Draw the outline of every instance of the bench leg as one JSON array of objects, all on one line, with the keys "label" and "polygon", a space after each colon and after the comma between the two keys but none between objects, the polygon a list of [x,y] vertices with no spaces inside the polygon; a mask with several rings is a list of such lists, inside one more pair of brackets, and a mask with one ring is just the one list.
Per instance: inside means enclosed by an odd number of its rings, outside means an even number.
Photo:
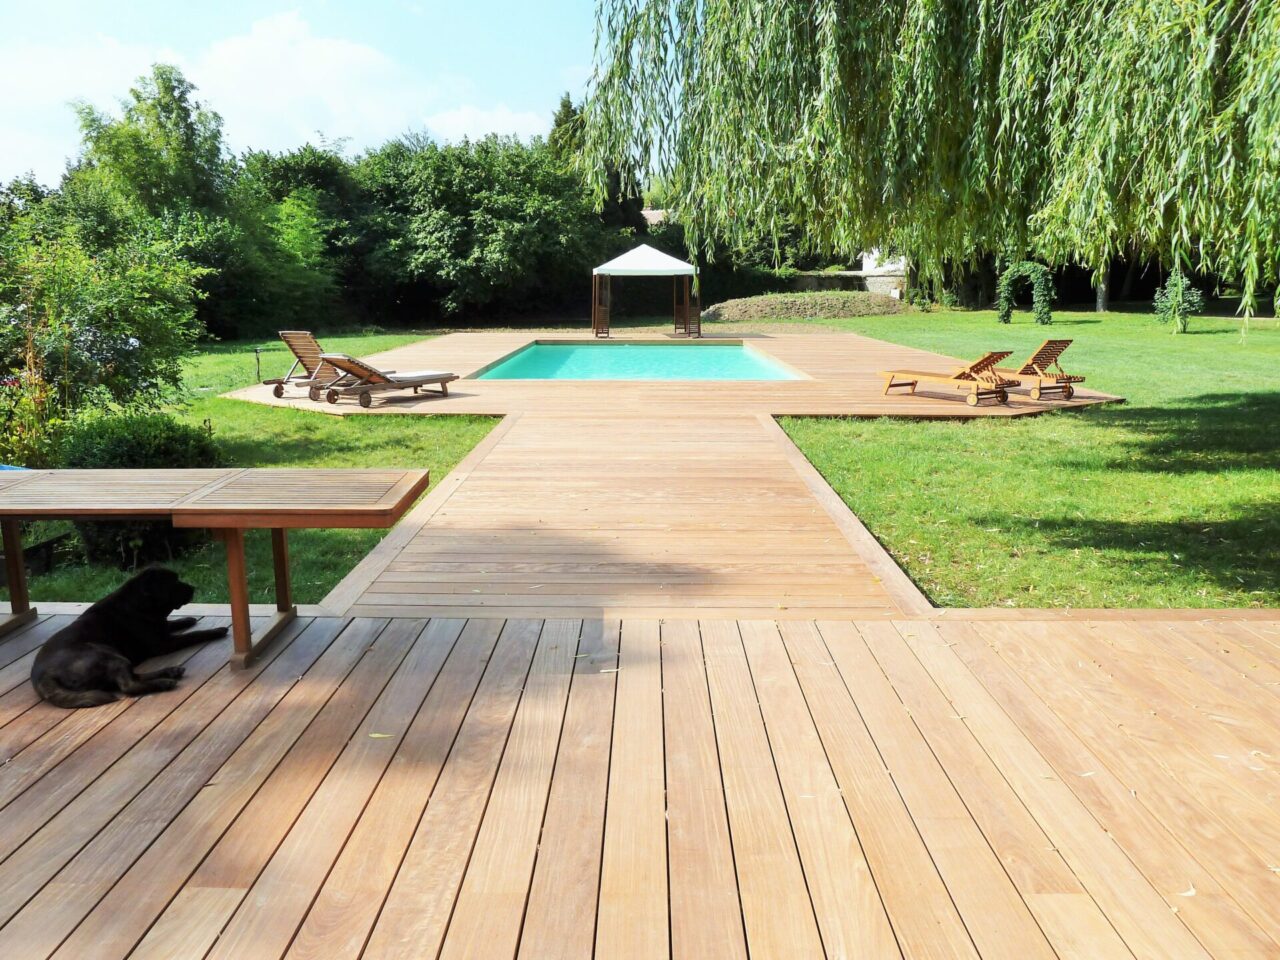
[{"label": "bench leg", "polygon": [[231,663],[233,668],[247,668],[277,634],[291,621],[296,618],[296,607],[292,604],[291,587],[288,566],[287,542],[283,530],[272,530],[277,611],[271,621],[257,633],[253,632],[250,616],[243,529],[227,529],[218,532],[225,545],[227,561],[229,594],[232,620],[233,648]]},{"label": "bench leg", "polygon": [[21,541],[20,523],[16,520],[4,520],[0,522],[5,560],[5,576],[10,599],[10,614],[0,618],[0,636],[35,620],[37,614],[35,609],[30,606]]}]

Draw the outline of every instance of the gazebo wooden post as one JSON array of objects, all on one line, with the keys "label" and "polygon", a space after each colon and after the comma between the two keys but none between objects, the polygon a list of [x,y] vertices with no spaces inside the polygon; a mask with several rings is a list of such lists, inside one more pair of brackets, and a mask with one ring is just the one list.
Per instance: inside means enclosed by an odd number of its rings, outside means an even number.
[{"label": "gazebo wooden post", "polygon": [[700,319],[692,309],[690,279],[688,275],[673,277],[673,308],[675,333],[691,337],[700,337]]},{"label": "gazebo wooden post", "polygon": [[593,334],[597,337],[609,337],[610,331],[611,275],[593,274],[592,319]]}]

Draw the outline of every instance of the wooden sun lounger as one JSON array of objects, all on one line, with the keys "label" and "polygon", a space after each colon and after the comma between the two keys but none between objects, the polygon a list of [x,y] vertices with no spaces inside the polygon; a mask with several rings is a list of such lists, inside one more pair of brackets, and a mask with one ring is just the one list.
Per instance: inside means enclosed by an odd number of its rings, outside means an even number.
[{"label": "wooden sun lounger", "polygon": [[[174,469],[170,470],[31,470],[0,479],[0,529],[3,535],[11,614],[0,618],[0,635],[33,619],[37,613],[30,603],[21,548],[20,521],[39,519],[168,519],[175,527],[211,529],[225,543],[233,637],[232,666],[244,667],[298,614],[292,599],[286,530],[302,528],[385,528],[393,525],[429,485],[427,470],[331,469]],[[245,549],[245,530],[270,529],[272,536],[276,616],[255,635],[250,620]]]},{"label": "wooden sun lounger", "polygon": [[343,396],[356,395],[362,407],[371,407],[373,393],[386,391],[412,389],[416,395],[421,387],[436,385],[442,395],[448,396],[448,383],[458,379],[458,375],[451,373],[426,371],[398,374],[393,371],[380,370],[363,361],[344,354],[322,354],[321,358],[334,366],[346,375],[342,381],[329,387],[325,392],[325,398],[330,403],[336,403]]},{"label": "wooden sun lounger", "polygon": [[996,365],[1010,355],[1012,351],[992,351],[975,361],[946,374],[933,371],[907,370],[886,371],[882,373],[886,380],[884,394],[888,394],[891,388],[909,386],[913,395],[919,382],[924,382],[945,384],[969,391],[965,402],[974,407],[983,399],[993,399],[1000,403],[1006,403],[1008,398],[1007,389],[1018,385],[1017,381],[1005,379],[996,372]]},{"label": "wooden sun lounger", "polygon": [[296,358],[285,377],[264,380],[262,384],[273,386],[273,395],[277,398],[284,397],[286,386],[306,387],[311,401],[318,401],[324,389],[344,379],[347,376],[321,357],[324,352],[310,331],[280,331],[279,336]]},{"label": "wooden sun lounger", "polygon": [[1086,377],[1066,374],[1059,364],[1059,358],[1072,343],[1071,339],[1055,340],[1051,339],[1045,341],[1021,368],[997,368],[995,372],[1002,377],[1014,380],[1024,386],[1030,385],[1030,397],[1038,401],[1047,395],[1070,399],[1074,396],[1074,383],[1083,383]]}]

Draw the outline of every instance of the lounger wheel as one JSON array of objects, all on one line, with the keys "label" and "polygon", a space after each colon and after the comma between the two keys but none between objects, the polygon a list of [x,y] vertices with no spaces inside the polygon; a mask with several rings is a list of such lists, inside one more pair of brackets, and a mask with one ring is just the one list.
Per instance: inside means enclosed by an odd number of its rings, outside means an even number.
[{"label": "lounger wheel", "polygon": [[339,398],[339,394],[337,390],[333,389],[329,389],[325,394],[326,401],[331,404],[336,404]]},{"label": "lounger wheel", "polygon": [[1068,384],[1062,388],[1062,398],[1069,401],[1074,395],[1074,389],[1072,385]]},{"label": "lounger wheel", "polygon": [[274,397],[278,399],[283,397],[285,392],[283,384],[278,383],[274,385],[272,392]]},{"label": "lounger wheel", "polygon": [[1037,385],[1030,389],[1030,397],[1034,400],[1040,400],[1042,396],[1041,388]]},{"label": "lounger wheel", "polygon": [[1009,394],[1007,390],[1001,389],[997,395],[997,399],[999,403],[1007,403]]},{"label": "lounger wheel", "polygon": [[314,385],[308,388],[308,393],[309,399],[313,402],[320,402],[322,392],[319,387]]},{"label": "lounger wheel", "polygon": [[367,408],[371,407],[372,401],[372,397],[370,391],[364,391],[359,394],[358,400],[362,408]]},{"label": "lounger wheel", "polygon": [[969,393],[966,397],[966,403],[971,406],[977,406],[979,401],[978,395],[975,393]]}]

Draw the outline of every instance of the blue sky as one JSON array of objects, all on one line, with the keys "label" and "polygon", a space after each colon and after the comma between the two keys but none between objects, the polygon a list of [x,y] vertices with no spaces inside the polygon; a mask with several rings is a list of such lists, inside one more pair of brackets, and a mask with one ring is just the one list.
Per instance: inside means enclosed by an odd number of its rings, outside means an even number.
[{"label": "blue sky", "polygon": [[223,116],[228,143],[236,152],[251,147],[281,150],[323,135],[348,139],[348,153],[377,144],[408,129],[425,130],[445,141],[492,131],[528,136],[546,132],[561,93],[568,90],[580,97],[591,71],[595,0],[440,2],[436,0],[311,0],[288,3],[234,0],[190,4],[156,0],[0,0],[0,182],[31,169],[45,183],[55,183],[79,141],[69,102],[78,98],[112,110],[134,79],[157,61],[177,63],[200,89],[198,95]]}]

